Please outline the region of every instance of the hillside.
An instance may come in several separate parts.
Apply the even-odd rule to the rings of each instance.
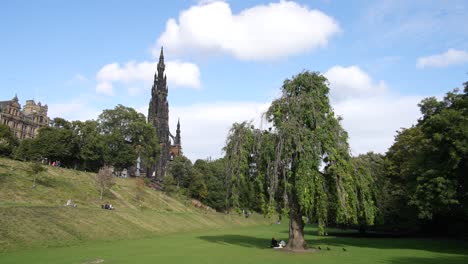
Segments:
[[[116,184],[108,195],[104,197],[103,201],[99,201],[99,193],[94,185],[94,174],[49,166],[39,179],[36,188],[32,188],[32,178],[27,172],[30,164],[11,160],[0,158],[0,251],[7,251],[30,247],[42,247],[70,245],[92,240],[110,240],[139,238],[174,232],[181,232],[199,229],[210,229],[223,227],[256,225],[265,222],[262,216],[254,216],[247,219],[236,215],[229,215],[218,213],[212,213],[192,207],[190,201],[182,201],[170,197],[161,192],[146,187],[138,189],[135,179],[116,179]],[[117,209],[113,211],[101,209],[101,203],[110,202]],[[74,208],[64,206],[69,198],[78,207]],[[142,199],[136,200],[137,192]]]

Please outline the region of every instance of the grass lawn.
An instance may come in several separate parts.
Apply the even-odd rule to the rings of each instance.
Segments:
[[[281,239],[287,239],[287,224],[279,225],[248,227],[202,231],[162,235],[147,239],[112,241],[108,242],[86,242],[77,246],[31,249],[0,254],[0,263],[98,263],[234,263],[238,264],[253,263],[371,263],[394,263],[398,264],[423,263],[429,264],[442,263],[468,263],[468,242],[440,239],[402,238],[359,238],[343,236],[337,237],[333,236],[323,237],[315,236],[313,226],[306,229],[309,245],[315,247],[319,246],[323,249],[312,253],[287,253],[268,248],[272,236]],[[329,252],[326,247],[330,248]]]

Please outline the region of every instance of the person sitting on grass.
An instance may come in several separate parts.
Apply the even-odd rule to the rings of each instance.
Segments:
[[[279,247],[278,241],[273,237],[271,241],[271,246],[272,248],[276,248]]]
[[[280,248],[284,248],[286,246],[286,242],[283,240],[282,239],[279,243],[279,246]]]
[[[70,207],[76,207],[76,204],[73,204],[71,199],[69,200],[68,200],[66,204],[65,205],[65,206]]]

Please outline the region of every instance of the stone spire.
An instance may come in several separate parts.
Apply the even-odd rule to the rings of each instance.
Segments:
[[[152,124],[155,127],[161,149],[159,157],[154,165],[148,165],[148,170],[147,175],[150,176],[154,174],[157,180],[163,180],[165,175],[169,158],[170,139],[169,138],[169,124],[168,126],[169,113],[167,97],[168,93],[167,80],[164,73],[165,69],[163,49],[162,47],[157,68],[151,92],[152,97],[149,104],[148,115],[148,123]]]
[[[180,119],[178,119],[176,134],[174,142],[174,145],[181,145],[180,126]]]

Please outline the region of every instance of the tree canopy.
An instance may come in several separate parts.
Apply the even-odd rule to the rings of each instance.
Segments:
[[[444,233],[467,231],[461,222],[468,220],[468,188],[467,184],[468,168],[468,83],[465,83],[463,92],[457,89],[449,93],[440,101],[433,97],[424,99],[419,105],[422,115],[415,126],[399,131],[394,143],[386,155],[387,163],[386,169],[392,190],[391,197],[394,208],[404,208],[401,221],[414,225],[418,223],[429,224],[429,229]],[[391,214],[388,218],[396,218],[395,214]]]
[[[233,207],[239,205],[239,188],[247,182],[255,182],[262,193],[257,195],[258,199],[265,202],[263,207],[267,213],[275,210],[287,213],[290,220],[289,239],[287,247],[291,249],[302,249],[306,247],[303,230],[304,226],[303,216],[307,216],[309,220],[318,223],[320,235],[325,233],[324,228],[328,221],[339,224],[358,224],[359,209],[370,214],[364,218],[369,223],[373,222],[374,205],[365,179],[354,177],[346,131],[340,126],[340,119],[335,116],[328,97],[329,90],[326,79],[318,73],[305,71],[290,79],[285,80],[282,87],[282,96],[278,99],[274,100],[266,113],[266,119],[273,126],[271,131],[262,131],[245,124],[234,124],[228,136],[226,147],[227,175]],[[254,176],[257,180],[247,179]]]

